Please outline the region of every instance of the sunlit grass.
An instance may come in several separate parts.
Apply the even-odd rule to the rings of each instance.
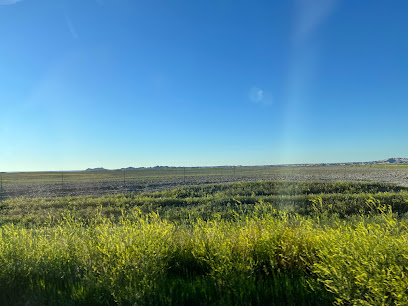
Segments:
[[[320,305],[336,303],[340,305],[406,305],[408,293],[408,234],[404,216],[395,213],[387,201],[395,197],[384,197],[387,192],[399,197],[399,209],[408,204],[406,192],[389,186],[340,183],[327,184],[309,183],[301,185],[260,182],[200,187],[148,194],[140,198],[121,196],[97,198],[86,197],[51,199],[18,199],[1,209],[4,219],[4,211],[14,205],[36,205],[45,211],[57,209],[41,222],[23,223],[5,222],[0,229],[0,303],[5,305],[14,304],[173,304],[212,304],[216,305],[235,304]],[[350,214],[341,215],[336,210],[341,202],[326,203],[325,193],[307,194],[308,205],[298,212],[264,200],[279,190],[290,198],[300,193],[322,190],[323,186],[330,196],[360,196],[362,203]],[[194,203],[181,214],[178,206],[169,199],[181,200],[203,198],[201,210],[194,214]],[[155,210],[158,206],[149,207],[135,204],[162,199],[167,199],[160,204],[170,206],[168,210]],[[94,205],[88,216],[66,209],[64,202],[69,208]],[[250,189],[257,202],[250,204],[238,199],[239,193],[246,194]],[[222,199],[233,195],[233,203],[222,204]],[[219,201],[217,205],[207,206],[212,201]],[[109,210],[115,206],[119,211]],[[379,189],[389,191],[379,193]]]

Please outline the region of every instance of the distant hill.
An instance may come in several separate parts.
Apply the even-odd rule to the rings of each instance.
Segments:
[[[362,162],[355,162],[335,163],[324,163],[320,165],[376,165],[387,164],[391,165],[408,164],[408,158],[388,158],[388,159],[376,161]]]
[[[136,167],[129,167],[125,168],[121,168],[116,170],[124,171],[127,170],[125,171],[132,170],[137,170],[144,169],[144,167],[134,168]]]
[[[382,164],[393,165],[397,165],[408,164],[408,158],[387,158],[389,159],[375,161],[361,162],[354,162],[332,163],[328,163],[306,164],[296,164],[274,165],[258,165],[262,167],[268,166],[266,167],[297,166],[339,166],[346,165],[344,166],[351,165],[378,165]],[[128,171],[132,170],[153,169],[171,169],[184,168],[181,166],[176,167],[164,166],[155,166],[153,167],[130,167],[118,169],[114,169],[113,171]],[[84,171],[111,171],[100,166],[100,168],[89,168]],[[216,166],[210,167],[206,166],[204,167],[187,167],[190,168],[229,168],[235,166],[229,166]],[[240,165],[239,167],[248,167]]]
[[[389,158],[389,159],[378,161],[375,163],[382,164],[408,164],[408,158]]]

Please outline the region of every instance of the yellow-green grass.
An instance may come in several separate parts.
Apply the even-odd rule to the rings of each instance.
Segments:
[[[235,221],[212,220],[208,221],[197,220],[187,228],[164,220],[155,214],[145,215],[134,213],[116,223],[104,218],[98,218],[87,224],[67,216],[55,227],[40,227],[25,229],[12,226],[3,226],[0,237],[0,284],[1,299],[3,303],[114,304],[181,304],[185,303],[220,304],[277,303],[297,305],[302,304],[328,304],[332,303],[369,305],[396,304],[404,305],[408,303],[407,296],[408,239],[406,224],[395,219],[391,214],[386,212],[378,216],[361,216],[350,222],[333,219],[306,218],[279,212],[265,205],[258,205],[258,211],[250,217],[237,216]]]
[[[372,197],[383,203],[390,204],[395,213],[398,213],[400,218],[405,216],[408,211],[408,188],[393,185],[370,183],[329,182],[281,182],[265,181],[263,182],[247,182],[223,184],[212,184],[177,188],[168,191],[107,195],[100,197],[85,196],[49,198],[14,198],[3,201],[0,205],[0,225],[13,223],[28,227],[53,223],[60,217],[67,212],[76,218],[88,219],[93,217],[97,210],[104,216],[116,221],[124,209],[128,213],[139,209],[146,214],[153,212],[170,221],[184,224],[199,218],[206,220],[212,219],[214,215],[219,215],[225,220],[233,219],[232,209],[242,214],[250,214],[254,208],[254,204],[262,201],[271,205],[277,209],[294,212],[303,215],[309,215],[315,212],[311,201],[317,197],[321,197],[323,201],[323,209],[329,214],[336,214],[341,218],[365,212],[369,209],[365,202]]]
[[[54,209],[45,220],[26,223],[16,218],[13,224],[9,220],[0,227],[0,304],[61,305],[117,304],[124,305],[181,305],[185,304],[240,305],[256,304],[291,305],[408,305],[408,230],[402,210],[408,199],[406,191],[397,186],[366,184],[309,182],[301,183],[258,182],[190,187],[140,195],[107,196],[100,198],[85,197],[48,199],[15,199],[0,208],[2,215],[13,206],[26,206],[24,211],[39,209],[43,212]],[[305,197],[299,209],[277,203],[268,203],[267,199],[274,196],[283,198]],[[347,201],[355,199],[357,207],[346,214],[335,213],[336,207],[347,207]],[[81,206],[91,207],[88,215],[77,213]],[[401,212],[391,210],[393,203]],[[24,220],[24,212],[15,215]],[[232,198],[230,205],[223,200]],[[240,201],[252,198],[257,201]]]

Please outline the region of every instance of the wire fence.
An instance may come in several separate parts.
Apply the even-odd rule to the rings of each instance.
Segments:
[[[170,168],[154,169],[91,171],[69,172],[37,172],[15,173],[4,173],[0,174],[0,200],[17,197],[38,197],[61,196],[92,195],[98,195],[112,193],[118,193],[152,191],[186,185],[241,181],[264,177],[274,171],[271,167],[229,167],[207,168]]]
[[[281,166],[247,167],[236,166],[235,167],[199,168],[172,168],[105,171],[53,172],[9,173],[0,173],[0,201],[17,197],[50,197],[86,195],[95,196],[108,194],[127,193],[132,192],[137,193],[171,189],[181,186],[246,181],[269,180],[292,180],[296,181],[315,180],[333,181],[337,180],[350,181],[370,181],[391,183],[403,186],[408,186],[408,168],[387,168],[344,166]]]

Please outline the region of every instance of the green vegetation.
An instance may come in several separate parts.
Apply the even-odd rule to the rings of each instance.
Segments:
[[[382,184],[335,182],[248,182],[242,183],[204,185],[159,192],[91,197],[38,198],[34,199],[20,198],[10,199],[0,203],[0,304],[116,304],[204,304],[223,305],[228,304],[329,305],[335,303],[341,305],[406,305],[408,301],[408,233],[406,221],[408,188]]]
[[[323,209],[326,213],[335,214],[342,218],[367,212],[369,208],[365,202],[373,197],[381,202],[391,205],[394,212],[402,216],[408,211],[408,206],[406,202],[408,198],[408,188],[394,185],[367,183],[329,182],[241,182],[243,183],[212,184],[193,186],[158,192],[133,193],[95,197],[90,196],[45,198],[14,198],[3,201],[0,205],[0,225],[13,223],[30,228],[37,225],[55,225],[67,212],[76,219],[90,220],[98,213],[116,222],[123,212],[130,213],[135,209],[140,210],[144,214],[155,212],[168,221],[186,224],[199,218],[203,220],[211,220],[218,216],[224,220],[234,220],[236,211],[242,215],[247,215],[255,210],[254,204],[262,202],[267,203],[276,209],[307,216],[315,213],[311,200],[320,197],[322,201]]]

